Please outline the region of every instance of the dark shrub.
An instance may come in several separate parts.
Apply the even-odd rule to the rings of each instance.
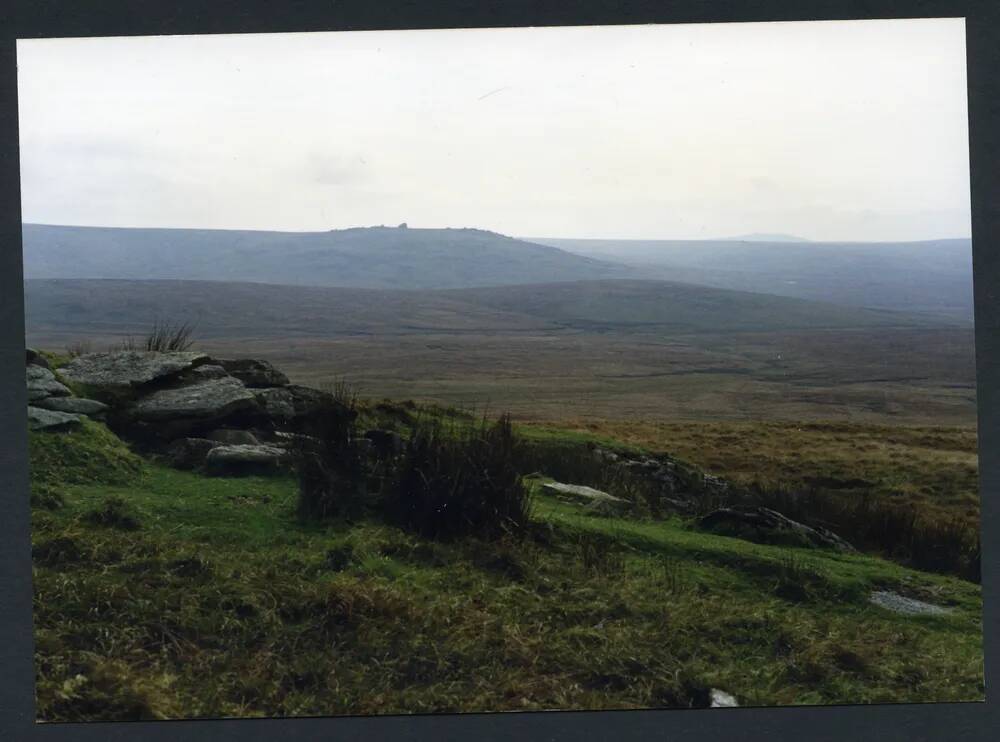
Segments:
[[[342,389],[342,394],[322,404],[318,413],[312,416],[303,434],[297,438],[292,452],[299,483],[298,514],[303,519],[322,519],[332,517],[357,517],[363,510],[367,494],[365,459],[355,441],[355,397]]]
[[[520,442],[515,435],[508,414],[492,425],[484,418],[480,424],[447,429],[438,421],[416,422],[385,496],[384,506],[387,517],[401,526],[428,538],[446,540],[473,535],[486,541],[521,532],[529,520],[529,495],[521,480],[516,463]]]

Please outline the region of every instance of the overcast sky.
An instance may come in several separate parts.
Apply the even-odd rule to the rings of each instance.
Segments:
[[[86,225],[318,230],[403,222],[419,227],[474,226],[519,236],[692,239],[760,232],[790,233],[817,240],[905,240],[970,235],[964,22],[948,20],[918,20],[372,32],[34,40],[17,42],[23,218],[27,222]]]

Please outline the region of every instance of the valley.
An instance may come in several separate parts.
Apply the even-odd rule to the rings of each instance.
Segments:
[[[31,280],[25,281],[28,343],[60,350],[79,344],[98,351],[145,332],[155,321],[167,318],[193,323],[200,346],[220,355],[250,353],[277,363],[298,381],[315,385],[346,379],[368,396],[405,398],[478,408],[508,409],[519,418],[547,420],[574,418],[637,420],[833,420],[970,426],[975,424],[975,376],[972,327],[948,318],[931,320],[918,314],[875,310],[661,281],[610,280],[436,291],[400,291],[197,281]]]

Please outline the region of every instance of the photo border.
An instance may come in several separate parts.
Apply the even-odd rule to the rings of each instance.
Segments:
[[[999,729],[996,652],[998,632],[997,589],[1000,565],[997,486],[1000,481],[1000,403],[996,369],[1000,356],[1000,252],[996,249],[1000,210],[1000,4],[993,0],[675,0],[668,2],[601,0],[554,2],[443,0],[428,2],[341,0],[131,0],[7,0],[13,7],[0,17],[0,496],[0,708],[0,740],[237,740],[251,742],[283,736],[298,740],[364,738],[369,742],[388,740],[559,740],[684,738],[685,742],[720,739],[869,740],[988,739],[990,729]],[[965,16],[967,33],[973,250],[980,461],[986,702],[691,710],[517,712],[510,713],[145,722],[35,724],[29,500],[24,377],[24,331],[15,39],[22,38],[396,29],[908,18]]]

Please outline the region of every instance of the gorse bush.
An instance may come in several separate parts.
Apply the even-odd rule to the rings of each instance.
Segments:
[[[186,321],[178,323],[171,321],[156,321],[148,334],[143,338],[137,339],[130,335],[122,341],[118,349],[134,351],[138,350],[145,351],[170,352],[187,351],[194,345],[194,325]]]
[[[415,425],[384,497],[383,507],[388,518],[402,527],[432,539],[447,540],[468,535],[488,540],[521,533],[529,521],[530,496],[522,481],[517,465],[517,456],[520,443],[514,432],[509,415],[503,415],[492,425],[484,417],[479,425],[447,428],[438,421],[421,421]]]

